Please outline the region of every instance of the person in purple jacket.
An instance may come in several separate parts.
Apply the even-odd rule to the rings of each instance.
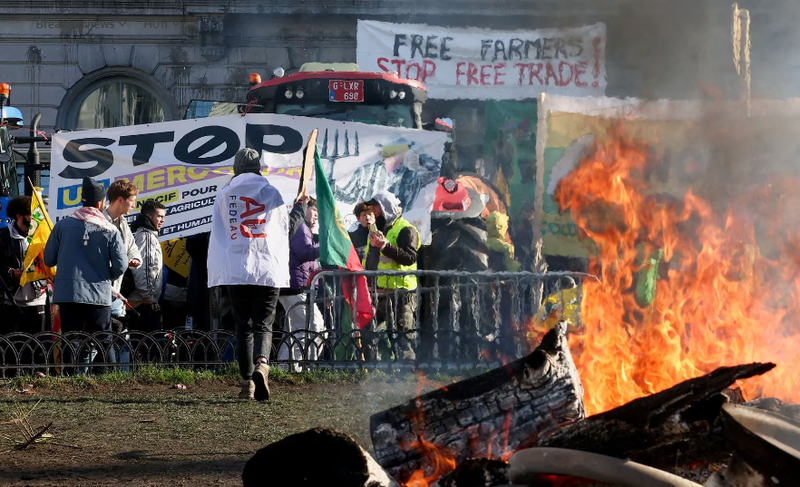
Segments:
[[[299,332],[303,330],[320,333],[324,330],[324,320],[317,306],[308,304],[307,284],[311,274],[320,268],[318,261],[320,253],[319,243],[315,241],[311,229],[316,226],[318,215],[316,200],[310,197],[306,205],[305,220],[298,226],[289,243],[290,249],[290,288],[281,290],[279,302],[287,314],[287,332],[293,334],[288,336],[278,351],[278,360],[317,360],[322,340],[313,333]],[[314,318],[307,324],[307,316],[310,307]],[[293,371],[301,371],[299,364],[292,364]],[[303,351],[307,346],[308,351],[305,357]]]

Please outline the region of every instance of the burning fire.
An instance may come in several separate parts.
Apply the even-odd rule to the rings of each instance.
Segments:
[[[800,187],[800,181],[784,181],[743,192],[725,208],[717,208],[690,190],[681,198],[664,198],[647,193],[648,147],[629,142],[621,131],[610,145],[599,147],[560,183],[554,198],[562,211],[569,210],[582,234],[593,241],[597,251],[590,260],[590,272],[601,277],[599,282],[585,281],[581,310],[584,329],[570,335],[570,344],[584,386],[587,414],[599,413],[721,367],[753,362],[775,362],[778,366],[771,373],[739,384],[748,399],[766,395],[789,401],[800,401],[800,354],[792,350],[800,337],[800,272],[800,229],[778,216],[796,214],[800,206],[794,197]]]
[[[441,478],[443,475],[452,471],[456,468],[456,461],[451,451],[445,447],[440,446],[426,441],[419,436],[414,446],[423,452],[425,459],[425,466],[414,471],[409,479],[404,485],[407,487],[428,487]]]
[[[421,400],[423,390],[442,387],[442,385],[427,378],[421,371],[417,376],[417,393],[416,397],[417,411],[412,420],[413,428],[416,438],[408,449],[419,449],[423,455],[421,467],[414,471],[404,486],[409,487],[429,487],[444,475],[456,469],[456,460],[454,455],[448,448],[434,444],[423,439],[424,432],[420,426],[424,423],[424,415]]]

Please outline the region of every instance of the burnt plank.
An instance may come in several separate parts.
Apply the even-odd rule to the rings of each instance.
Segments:
[[[533,435],[556,431],[563,426],[584,419],[583,389],[566,340],[566,323],[560,323],[546,334],[539,347],[526,357],[480,375],[428,393],[406,403],[373,415],[370,422],[370,431],[377,462],[400,482],[406,482],[413,471],[423,467],[427,462],[424,451],[419,447],[419,439],[449,449],[457,463],[469,458],[498,457],[514,451],[520,443]]]

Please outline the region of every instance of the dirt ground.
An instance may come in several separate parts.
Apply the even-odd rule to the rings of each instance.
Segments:
[[[30,420],[35,428],[52,422],[53,444],[38,444],[26,450],[0,453],[0,486],[94,486],[117,485],[144,486],[240,486],[243,466],[256,450],[287,435],[318,426],[333,428],[353,435],[362,445],[371,447],[368,429],[371,414],[414,397],[417,392],[415,384],[401,381],[396,383],[338,383],[295,385],[272,384],[272,400],[267,403],[246,402],[236,399],[237,389],[234,385],[215,383],[194,386],[186,390],[170,389],[166,386],[107,386],[90,389],[34,390],[32,395],[0,388],[0,452],[10,448],[9,438],[17,440],[22,436],[16,425],[7,423],[16,404],[28,410],[41,400]]]

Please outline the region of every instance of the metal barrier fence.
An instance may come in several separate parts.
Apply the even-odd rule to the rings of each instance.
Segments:
[[[457,369],[488,366],[523,356],[535,347],[537,338],[559,320],[567,320],[572,328],[580,327],[580,306],[583,280],[594,276],[578,273],[473,273],[450,271],[383,272],[326,270],[315,276],[306,295],[281,297],[281,302],[286,308],[274,325],[271,363],[291,371],[319,368],[352,369],[364,368]],[[136,331],[88,334],[79,332],[0,335],[0,378],[39,372],[46,374],[100,373],[111,370],[131,370],[144,364],[167,364],[198,369],[214,369],[227,366],[237,360],[236,337],[224,291],[218,290],[213,308],[219,328],[207,331],[178,329],[146,333]],[[353,285],[358,276],[365,276],[376,317],[362,330],[355,326],[355,311],[347,305],[342,283]],[[388,280],[415,277],[416,289],[385,289]]]

